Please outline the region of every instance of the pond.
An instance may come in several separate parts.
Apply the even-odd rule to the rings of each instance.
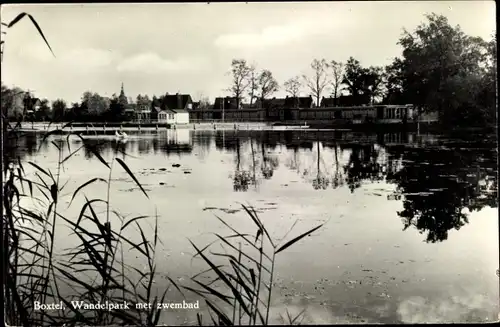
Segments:
[[[241,203],[253,206],[273,238],[280,239],[294,226],[287,239],[292,238],[324,222],[324,226],[277,256],[275,290],[272,296],[272,322],[278,323],[287,310],[293,315],[305,309],[303,324],[368,323],[482,322],[498,320],[499,304],[499,260],[496,137],[481,135],[418,135],[405,133],[369,134],[335,131],[213,131],[170,130],[157,132],[131,133],[126,140],[118,141],[112,136],[95,135],[87,137],[107,162],[116,157],[124,161],[147,192],[149,200],[121,167],[113,165],[110,202],[114,208],[127,215],[158,215],[158,231],[163,244],[157,258],[157,269],[182,282],[207,267],[193,257],[194,251],[189,239],[201,248],[213,239],[213,233],[228,232],[215,216],[219,216],[236,227],[255,232],[254,225],[241,207]],[[92,177],[107,179],[109,172],[92,152],[83,149],[65,162],[61,173],[64,201],[69,205],[73,191]],[[54,144],[42,141],[41,134],[29,133],[19,139],[15,154],[53,172],[57,171],[58,150]],[[162,322],[177,324],[196,324],[195,312],[178,311],[166,312]],[[86,197],[105,197],[107,184],[94,183],[84,188]],[[68,216],[76,217],[85,198],[80,193],[66,210]],[[65,155],[81,146],[81,139],[72,135],[69,140],[72,149],[61,147]],[[73,241],[69,233],[59,241],[66,246]],[[173,291],[170,299],[183,297]],[[47,141],[58,140],[62,136],[51,136]],[[196,295],[189,295],[192,301],[199,299]]]

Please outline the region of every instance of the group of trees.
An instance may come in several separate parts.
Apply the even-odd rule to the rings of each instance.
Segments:
[[[426,22],[417,27],[413,32],[404,31],[398,43],[403,49],[402,54],[385,67],[363,67],[359,61],[351,56],[345,63],[333,60],[314,59],[310,65],[311,74],[291,77],[282,84],[284,89],[291,97],[298,97],[304,92],[315,99],[315,103],[318,107],[323,96],[331,95],[336,103],[341,94],[346,93],[352,97],[352,103],[361,104],[375,103],[394,104],[414,104],[421,112],[437,110],[442,124],[451,126],[476,124],[482,126],[496,121],[496,33],[490,41],[466,35],[459,26],[453,27],[444,16],[431,14],[426,16]],[[69,108],[64,100],[59,99],[53,102],[50,109],[47,99],[40,99],[35,113],[27,119],[64,121],[73,120],[123,120],[127,101],[124,94],[114,95],[110,98],[103,97],[96,93],[85,92],[80,102],[71,104]],[[234,59],[231,64],[231,86],[226,90],[237,98],[238,107],[244,98],[249,98],[250,106],[260,100],[260,105],[280,89],[280,85],[269,69],[257,69],[255,64],[250,64],[244,59]],[[9,88],[2,84],[2,109],[5,115],[11,118],[25,117],[26,112],[34,102],[31,94],[18,88]],[[138,94],[136,104],[163,107],[164,103],[164,96],[150,98]],[[208,107],[208,99],[204,98],[200,100],[200,107]]]
[[[441,123],[448,125],[483,125],[489,122],[494,122],[496,117],[496,33],[489,42],[480,38],[466,35],[459,26],[451,26],[446,17],[434,14],[426,15],[426,22],[417,27],[414,32],[404,31],[398,43],[403,49],[401,57],[397,57],[386,67],[377,66],[363,67],[359,61],[351,57],[344,63],[334,60],[314,59],[310,65],[310,75],[295,76],[285,81],[283,87],[287,94],[297,98],[303,92],[314,97],[316,106],[320,106],[321,96],[330,95],[336,100],[344,92],[351,96],[355,103],[414,104],[421,112],[438,111]],[[255,65],[250,65],[243,59],[234,59],[232,63],[231,74],[232,78],[231,87],[227,90],[241,101],[248,94],[251,106],[255,98],[263,100],[279,90],[280,86],[269,70],[255,71]]]
[[[384,76],[382,67],[375,67],[363,68],[358,60],[351,57],[345,64],[334,60],[328,62],[324,59],[314,59],[310,66],[312,70],[311,76],[305,75],[292,77],[283,83],[284,90],[292,97],[300,96],[304,87],[308,90],[306,92],[314,97],[316,105],[319,106],[321,98],[329,91],[334,98],[338,98],[344,89],[354,96],[368,95],[371,100],[381,96]],[[231,86],[226,90],[241,101],[247,96],[251,107],[255,99],[263,101],[279,90],[280,86],[270,70],[264,69],[257,73],[254,65],[249,65],[245,59],[233,59],[231,66]]]
[[[122,121],[125,117],[125,110],[128,104],[132,102],[132,99],[125,99],[114,94],[110,98],[99,95],[98,93],[87,91],[82,94],[81,101],[68,104],[64,99],[55,99],[50,105],[48,99],[40,99],[36,98],[29,92],[18,87],[10,88],[3,84],[1,86],[1,103],[2,111],[11,121],[52,121],[56,122],[71,121]],[[164,95],[150,99],[148,95],[143,95],[139,94],[136,99],[135,105],[150,108],[154,106],[162,107],[163,103]]]
[[[254,104],[254,100],[260,100],[262,101],[274,93],[279,90],[279,84],[270,70],[264,69],[258,72],[255,65],[248,64],[245,59],[233,59],[231,66],[231,73],[232,81],[231,86],[227,89],[232,95],[238,99],[237,105],[239,110],[241,100],[245,98],[247,94],[250,101],[250,105]]]

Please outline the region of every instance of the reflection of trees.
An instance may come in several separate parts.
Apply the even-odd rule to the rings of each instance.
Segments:
[[[361,186],[363,180],[368,180],[372,182],[383,180],[382,167],[378,161],[379,155],[379,150],[375,148],[375,144],[355,144],[350,146],[351,150],[348,163],[344,167],[344,172],[346,175],[346,182],[352,193],[353,191]]]
[[[403,218],[404,230],[413,225],[422,233],[427,232],[426,242],[439,242],[447,239],[449,230],[458,230],[469,221],[464,209],[479,210],[485,206],[497,207],[498,203],[496,195],[497,182],[494,151],[464,151],[460,149],[430,149],[414,148],[403,153],[404,165],[400,170],[388,177],[389,181],[397,184],[397,192],[403,195],[403,203],[404,209],[397,214]],[[478,167],[481,160],[483,168],[487,165],[492,166],[488,171]]]
[[[235,172],[233,178],[233,187],[234,191],[240,191],[244,192],[248,191],[249,186],[252,182],[252,177],[250,172],[245,170],[241,170],[241,142],[239,137],[235,137],[236,145],[236,165]]]
[[[201,159],[204,159],[209,152],[211,147],[213,135],[213,133],[209,133],[201,131],[190,131],[191,135],[191,139],[192,139],[194,144],[196,144],[199,149],[198,153]]]
[[[300,171],[299,151],[299,147],[297,146],[291,147],[287,146],[287,149],[293,148],[293,152],[290,158],[289,157],[285,163],[285,166],[289,168],[289,169],[297,172],[298,174]]]
[[[334,143],[334,154],[335,166],[334,173],[332,179],[332,186],[334,189],[344,185],[344,180],[343,175],[340,169],[339,158],[339,148],[336,143],[335,145]]]
[[[322,146],[318,140],[316,143],[316,159],[313,164],[303,170],[302,175],[305,179],[310,181],[312,185],[315,190],[325,189],[329,186],[330,180],[326,173],[325,174],[326,169],[324,160],[322,158],[321,148]]]
[[[278,158],[274,156],[270,157],[266,152],[267,151],[267,147],[265,144],[261,144],[261,153],[262,157],[261,168],[261,172],[264,179],[271,179],[274,173],[274,170],[278,168],[279,164],[279,162]]]
[[[151,143],[146,139],[139,139],[138,142],[138,150],[139,154],[148,154],[150,151],[151,147]]]
[[[313,188],[317,190],[320,189],[326,189],[329,185],[330,180],[329,179],[324,172],[321,171],[320,164],[322,162],[324,166],[324,162],[321,158],[320,143],[319,141],[316,142],[317,148],[317,160],[316,174],[316,178],[314,178],[312,182]]]

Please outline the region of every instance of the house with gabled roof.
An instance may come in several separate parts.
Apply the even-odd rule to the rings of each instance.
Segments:
[[[193,110],[193,104],[192,97],[188,94],[180,94],[178,93],[174,95],[165,95],[165,96],[161,105],[161,109],[159,112],[156,108],[154,108],[157,112],[157,119],[159,123],[178,124],[189,124],[189,110]]]
[[[227,97],[217,97],[215,100],[213,108],[215,110],[234,110],[239,109],[238,106],[238,99],[235,97],[231,97],[225,96]],[[240,105],[241,103],[241,98],[240,100]],[[241,104],[240,107],[241,109]]]

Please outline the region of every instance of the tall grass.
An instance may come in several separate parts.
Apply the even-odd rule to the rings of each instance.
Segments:
[[[226,236],[215,234],[217,240],[223,247],[225,253],[209,251],[214,242],[201,249],[191,242],[198,256],[208,265],[208,269],[192,277],[195,286],[178,285],[168,276],[169,285],[160,293],[153,286],[156,274],[156,253],[159,245],[158,214],[153,217],[144,215],[128,218],[111,206],[111,182],[116,162],[137,185],[146,198],[150,197],[123,159],[114,157],[107,162],[95,146],[77,133],[83,145],[72,151],[70,137],[54,139],[50,136],[63,134],[66,125],[43,136],[42,143],[49,142],[59,151],[56,171],[44,168],[34,162],[13,161],[10,157],[9,166],[4,165],[3,145],[7,134],[19,135],[20,120],[13,128],[7,120],[7,108],[2,108],[0,142],[2,152],[1,181],[1,206],[2,220],[0,238],[2,246],[2,317],[6,324],[19,326],[88,325],[128,325],[157,326],[163,313],[155,305],[164,301],[170,285],[193,292],[203,298],[209,310],[210,322],[216,325],[269,324],[277,255],[318,229],[320,225],[286,242],[275,242],[252,207],[242,206],[257,228],[255,236],[239,232],[221,218],[217,217],[233,234]],[[72,191],[70,205],[81,193],[85,199],[76,217],[67,216],[61,202],[68,182],[62,184],[65,163],[82,149],[92,153],[108,171],[107,179],[97,177],[91,178]],[[111,310],[81,310],[73,306],[73,300],[91,303],[128,303],[130,307]],[[29,18],[53,54],[52,49],[35,19],[27,13],[21,13],[8,24],[1,24],[10,29],[25,17]],[[77,244],[59,251],[61,231],[63,227],[70,229],[72,238]],[[88,198],[85,191],[90,184],[105,183],[105,195]],[[62,302],[65,308],[57,310],[35,310],[35,302],[45,304]],[[145,269],[139,269],[125,259],[134,255],[146,263]],[[153,232],[145,231],[140,223],[146,219],[154,219]],[[299,322],[300,314],[293,318],[287,312],[289,324]],[[143,308],[136,308],[136,303],[148,303],[153,305]],[[204,324],[202,314],[198,313],[198,324]],[[33,170],[33,174],[26,174],[26,164]],[[2,62],[6,42],[2,39]],[[209,283],[200,276],[213,276]],[[221,259],[226,260],[226,265],[216,263]],[[134,234],[140,236],[135,240],[129,237]],[[104,211],[98,211],[99,205],[104,205]]]
[[[241,205],[256,227],[255,236],[241,232],[216,215],[217,219],[232,233],[226,236],[215,233],[216,240],[201,248],[190,241],[196,252],[194,257],[200,257],[209,268],[191,278],[197,288],[190,286],[181,286],[185,289],[202,297],[209,309],[210,322],[216,325],[268,325],[270,321],[270,312],[272,305],[272,293],[275,282],[275,263],[278,255],[307,236],[321,228],[323,223],[287,241],[283,241],[288,235],[295,225],[295,223],[281,241],[277,241],[272,238],[253,207]],[[295,317],[291,317],[287,311],[288,324],[294,324],[300,321],[303,311]],[[217,244],[221,246],[222,252],[209,250]],[[198,324],[203,325],[202,315],[198,313]],[[218,264],[219,258],[226,264]]]
[[[71,152],[69,141],[51,142],[58,150],[59,156],[56,172],[41,167],[33,162],[27,162],[35,171],[32,178],[26,175],[21,161],[6,171],[6,182],[3,186],[4,194],[4,254],[6,258],[6,283],[5,302],[6,322],[11,325],[45,325],[82,323],[93,325],[126,324],[154,326],[160,320],[160,311],[155,308],[135,309],[135,303],[155,303],[166,296],[167,289],[161,294],[157,294],[152,284],[156,274],[155,255],[159,243],[157,217],[149,217],[155,219],[154,230],[151,241],[146,238],[148,234],[139,223],[148,216],[126,218],[110,205],[110,186],[114,162],[118,163],[137,184],[147,198],[147,193],[124,161],[116,157],[107,163],[96,149],[80,136],[84,145]],[[83,147],[92,152],[109,171],[108,179],[92,178],[78,187],[72,194],[72,200],[85,191],[86,186],[95,183],[107,183],[106,194],[101,197],[88,198],[84,196],[85,200],[77,217],[66,217],[60,203],[61,193],[67,184],[61,185],[61,170],[66,162]],[[130,309],[80,311],[72,306],[71,300],[93,303],[101,302],[130,303]],[[57,236],[62,234],[56,230],[56,226],[68,226],[79,244],[57,253],[56,248]],[[64,303],[67,309],[54,311],[34,310],[35,301],[42,303]],[[144,271],[126,263],[125,253],[142,257],[147,264]],[[128,231],[134,227],[140,239],[132,240]],[[63,147],[67,143],[69,155],[62,157]],[[102,212],[97,211],[98,204],[103,204],[106,209]],[[23,201],[24,197],[30,199],[32,206]]]

